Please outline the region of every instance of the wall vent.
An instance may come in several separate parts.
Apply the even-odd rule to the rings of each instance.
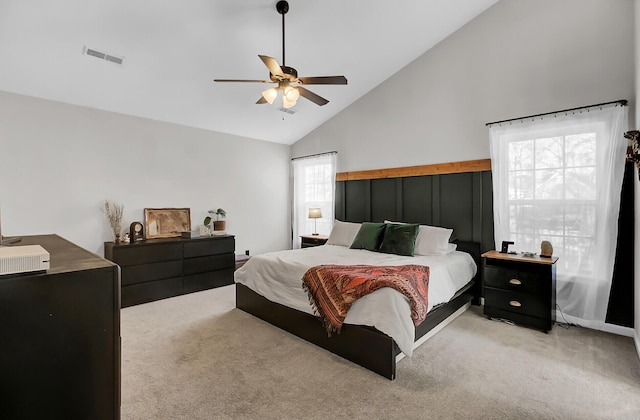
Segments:
[[[122,65],[124,60],[123,58],[105,53],[95,49],[89,48],[85,46],[83,49],[83,54],[91,56],[107,61],[120,65]]]

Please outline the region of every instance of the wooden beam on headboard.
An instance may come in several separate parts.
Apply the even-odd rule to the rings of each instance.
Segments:
[[[482,159],[480,160],[475,160],[435,164],[392,168],[368,170],[349,172],[341,172],[336,174],[336,181],[360,180],[371,179],[390,178],[442,174],[472,172],[491,170],[491,159]]]

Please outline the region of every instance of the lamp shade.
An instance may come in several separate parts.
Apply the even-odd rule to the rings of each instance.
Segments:
[[[289,108],[295,106],[298,98],[300,97],[298,89],[295,88],[290,86],[288,86],[284,89],[283,94],[283,107],[285,108]]]
[[[308,217],[313,219],[322,218],[322,213],[320,208],[310,208]]]
[[[271,88],[262,92],[263,99],[264,98],[269,104],[273,104],[273,103],[276,98],[278,94],[278,90],[275,88]]]

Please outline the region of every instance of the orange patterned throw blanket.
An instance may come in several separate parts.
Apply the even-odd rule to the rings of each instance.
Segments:
[[[414,325],[418,325],[425,319],[427,311],[428,297],[429,267],[420,265],[386,266],[356,265],[323,265],[310,268],[303,276],[303,287],[307,292],[314,311],[320,318],[329,334],[333,331],[340,331],[348,310],[353,302],[364,295],[371,293],[383,287],[390,287],[400,292],[409,299],[411,310],[411,315]]]

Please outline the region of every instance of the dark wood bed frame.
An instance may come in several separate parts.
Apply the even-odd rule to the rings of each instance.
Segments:
[[[456,295],[450,302],[431,311],[424,322],[416,328],[416,341],[424,336],[461,308],[469,303],[479,304],[481,293],[481,274],[480,253],[494,248],[493,227],[492,185],[490,160],[481,160],[356,172],[336,173],[335,218],[342,221],[353,222],[392,220],[452,228],[457,239],[458,250],[470,253],[476,262],[478,273],[465,291]],[[351,325],[344,325],[340,334],[328,337],[319,320],[314,316],[271,302],[243,285],[236,284],[237,307],[276,326],[390,379],[394,379],[396,375],[396,358],[400,353],[398,346],[390,337],[371,327]]]
[[[326,331],[317,317],[268,300],[242,284],[236,284],[236,307],[269,323],[362,366],[391,380],[396,378],[396,356],[401,352],[394,340],[387,335],[372,327],[344,324],[340,334],[327,335]],[[480,243],[457,241],[458,250],[471,254],[478,268],[478,273],[465,289],[449,302],[432,310],[424,321],[416,327],[416,341],[469,302],[479,305],[481,286]]]

